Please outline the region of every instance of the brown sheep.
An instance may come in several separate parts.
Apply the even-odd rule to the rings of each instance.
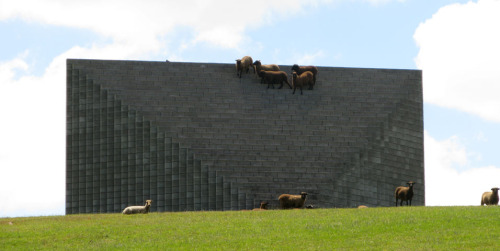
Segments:
[[[403,202],[405,200],[408,207],[408,202],[410,207],[413,195],[413,186],[416,182],[411,181],[407,183],[408,185],[408,187],[400,186],[396,188],[395,193],[396,202],[396,206],[397,208],[398,199],[400,199],[401,200],[400,205],[401,207]]]
[[[145,206],[130,206],[124,209],[122,213],[125,214],[136,214],[140,213],[147,214],[149,211],[152,201],[153,200],[146,200],[146,202]]]
[[[254,67],[253,66],[253,61],[251,57],[249,56],[245,56],[241,59],[237,59],[236,62],[236,67],[237,75],[240,79],[242,75],[243,70],[244,71],[247,73],[249,72],[250,67],[255,71]]]
[[[498,205],[499,199],[498,190],[500,189],[495,187],[496,188],[491,188],[492,192],[485,192],[482,194],[481,205]]]
[[[292,87],[289,83],[287,74],[283,71],[260,71],[260,74],[263,82],[268,84],[268,88],[269,88],[271,84],[274,90],[274,84],[280,84],[280,87],[277,89],[281,89],[283,86],[283,82],[287,83],[291,90]]]
[[[361,205],[356,208],[361,209],[368,208],[368,206],[362,205]]]
[[[258,77],[262,77],[260,73],[260,71],[280,71],[280,70],[279,66],[275,64],[263,65],[261,64],[260,60],[258,60],[253,63],[253,64],[255,68],[255,73],[257,73]]]
[[[267,201],[263,201],[262,203],[261,201],[260,208],[254,208],[253,211],[261,211],[269,209],[267,208],[269,203]]]
[[[298,208],[302,208],[306,200],[306,196],[309,195],[305,192],[301,192],[301,194],[297,195],[283,194],[279,196],[280,208],[283,209]]]
[[[296,72],[293,72],[292,76],[293,92],[292,94],[294,94],[297,87],[299,87],[301,91],[301,95],[303,95],[303,86],[307,85],[312,86],[314,85],[313,78],[313,73],[309,71],[306,71],[299,75],[298,76]]]
[[[310,86],[309,89],[312,90],[314,85],[316,82],[316,77],[318,73],[318,68],[314,66],[300,66],[296,64],[294,64],[291,70],[297,72],[299,76],[300,75],[304,72],[309,71],[313,73],[313,85]]]

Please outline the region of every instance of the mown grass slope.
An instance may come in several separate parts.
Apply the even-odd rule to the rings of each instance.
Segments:
[[[439,249],[454,250],[461,249],[500,250],[500,207],[405,207],[401,208],[337,209],[249,211],[159,213],[143,215],[98,214],[21,218],[0,218],[0,250],[60,249],[99,249],[103,250],[118,249],[177,249],[191,250],[195,249],[242,250],[270,249],[275,250],[299,250],[358,249],[420,250]]]

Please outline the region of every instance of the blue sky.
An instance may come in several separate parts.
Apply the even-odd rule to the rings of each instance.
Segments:
[[[312,64],[320,66],[411,69],[422,69],[424,82],[424,114],[427,205],[478,205],[481,193],[500,184],[500,158],[498,153],[500,138],[500,101],[497,97],[500,90],[500,35],[497,31],[500,27],[500,0],[459,1],[445,0],[257,0],[249,2],[204,0],[164,1],[0,1],[0,117],[0,217],[51,215],[64,214],[65,179],[65,58],[113,59],[234,63],[235,59],[247,55],[266,63],[289,64]],[[451,196],[444,199],[437,192],[452,186]]]

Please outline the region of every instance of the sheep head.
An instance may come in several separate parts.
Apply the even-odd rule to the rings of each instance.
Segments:
[[[152,200],[146,200],[146,206],[151,206]]]
[[[301,192],[301,198],[304,199],[305,199],[308,194],[309,193],[303,192]]]
[[[269,203],[267,201],[263,201],[262,203],[261,201],[260,208],[263,209],[267,209],[267,207]]]
[[[499,190],[499,188],[495,187],[496,188],[491,188],[493,194],[497,194]]]
[[[294,64],[291,69],[293,73],[293,71],[298,71],[299,70],[299,66],[296,64]]]
[[[261,65],[261,61],[260,60],[256,60],[253,64],[256,66],[260,66]]]
[[[408,182],[407,183],[409,187],[413,187],[414,184],[416,184],[416,182],[410,181]]]

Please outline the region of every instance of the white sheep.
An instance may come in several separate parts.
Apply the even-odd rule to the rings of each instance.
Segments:
[[[406,201],[407,207],[409,202],[409,206],[411,206],[411,203],[413,195],[413,186],[416,182],[411,181],[407,183],[408,185],[408,187],[401,186],[397,187],[395,191],[396,206],[397,208],[398,199],[401,199],[400,206],[402,206],[403,201]]]
[[[146,204],[143,206],[130,206],[124,209],[122,213],[125,214],[136,214],[140,213],[147,214],[149,211],[152,201],[153,200],[146,200]]]
[[[309,195],[305,192],[301,192],[301,194],[297,195],[283,194],[279,196],[280,207],[281,209],[298,208],[302,208],[306,200],[306,196]]]
[[[498,205],[499,199],[498,190],[500,189],[496,187],[495,188],[491,188],[492,192],[485,192],[482,194],[481,205]]]

